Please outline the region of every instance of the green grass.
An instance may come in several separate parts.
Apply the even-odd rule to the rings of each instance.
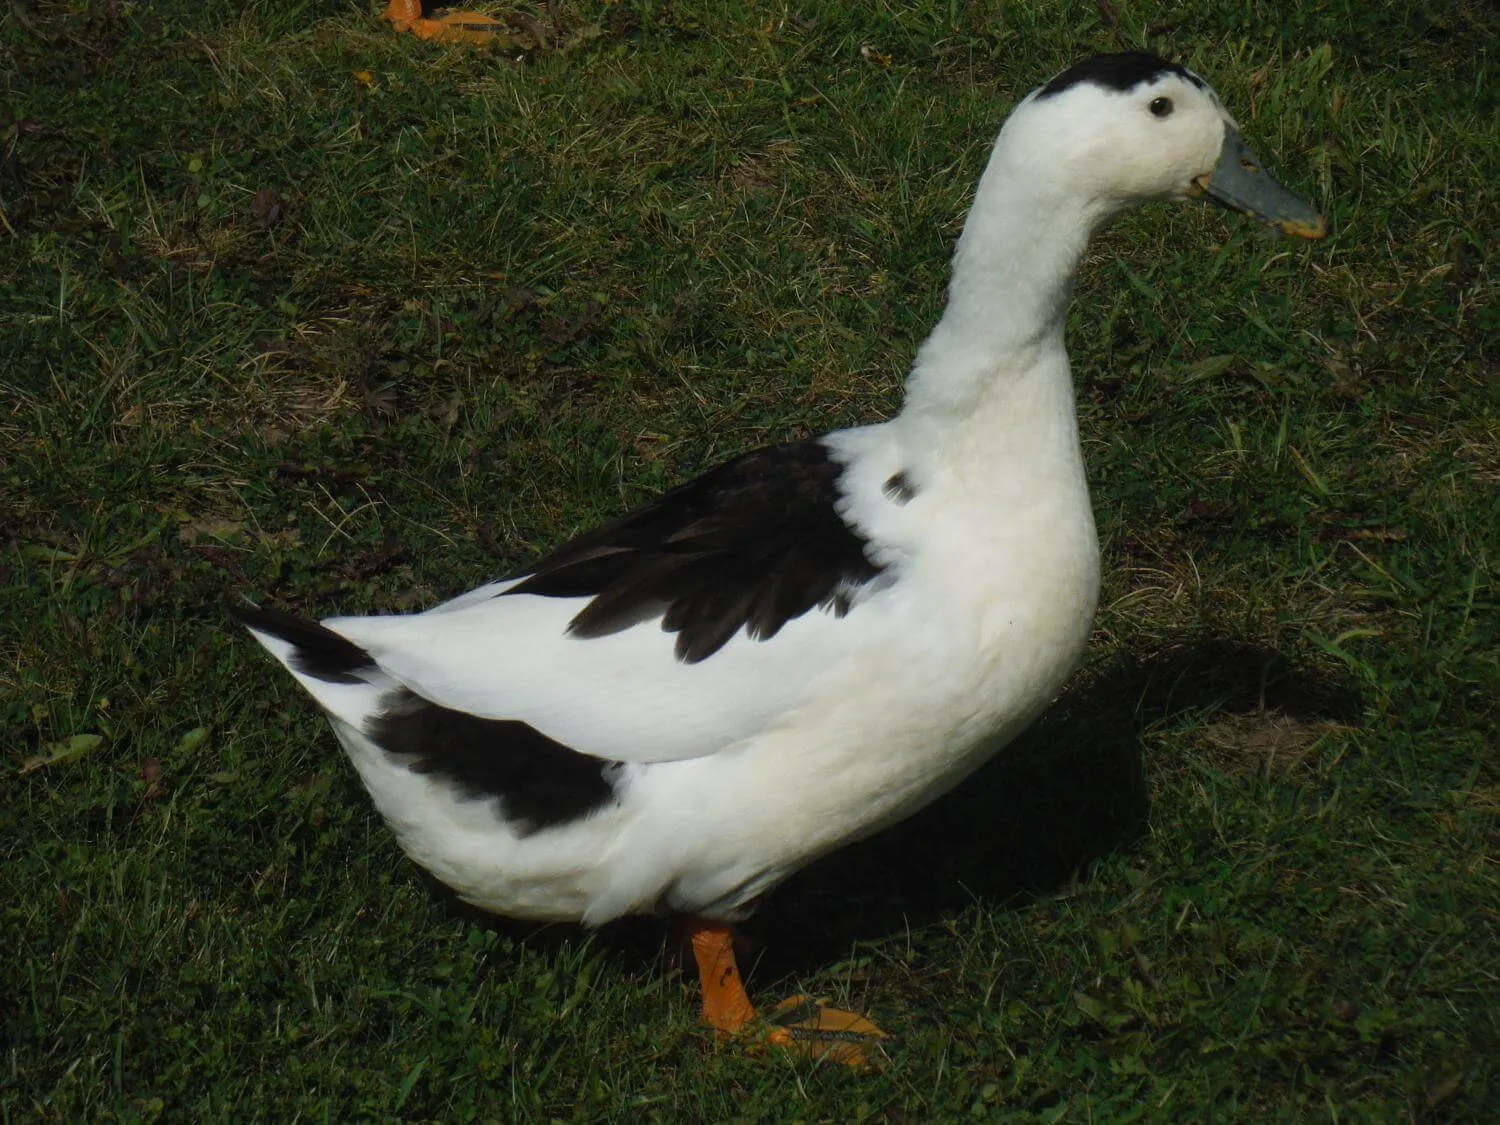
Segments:
[[[504,53],[449,50],[390,35],[360,2],[21,0],[0,13],[0,849],[0,1114],[4,1121],[227,1120],[1493,1120],[1500,1111],[1500,646],[1494,572],[1500,536],[1500,331],[1494,275],[1500,169],[1494,14],[1478,1],[1320,3],[566,4],[528,7]],[[912,352],[939,312],[949,251],[989,143],[1013,100],[1073,58],[1122,44],[1170,51],[1211,78],[1259,151],[1331,217],[1328,241],[1296,246],[1208,209],[1151,207],[1105,234],[1081,279],[1069,332],[1108,577],[1091,658],[1063,701],[1022,743],[934,810],[790,882],[750,928],[765,945],[751,987],[770,998],[798,987],[864,1007],[903,1035],[889,1062],[866,1076],[721,1048],[694,1026],[696,995],[665,956],[659,923],[529,932],[468,914],[400,857],[310,703],[223,613],[242,594],[311,614],[415,609],[486,579],[717,459],[763,442],[888,415]]]

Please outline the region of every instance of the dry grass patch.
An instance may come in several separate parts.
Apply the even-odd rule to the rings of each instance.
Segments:
[[[1329,737],[1350,729],[1347,725],[1327,720],[1308,720],[1272,709],[1262,709],[1251,713],[1221,716],[1192,731],[1192,741],[1200,746],[1210,762],[1232,776],[1256,774],[1275,780],[1284,780],[1295,774]]]

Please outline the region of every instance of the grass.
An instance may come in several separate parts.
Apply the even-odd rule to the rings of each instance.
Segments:
[[[0,1112],[4,1121],[151,1120],[1492,1120],[1500,1108],[1499,643],[1494,582],[1500,519],[1495,233],[1500,227],[1494,13],[1478,2],[928,4],[568,3],[521,7],[503,52],[449,50],[390,35],[360,2],[20,0],[0,15],[0,684],[4,704],[0,815]],[[222,611],[242,593],[307,613],[412,610],[502,572],[574,532],[741,448],[889,414],[911,355],[940,309],[947,257],[990,140],[1012,101],[1072,58],[1120,46],[1153,45],[1209,75],[1257,148],[1331,217],[1327,242],[1295,246],[1207,209],[1152,207],[1107,232],[1082,276],[1069,332],[1108,577],[1091,657],[1064,699],[1021,744],[932,811],[790,882],[751,928],[766,943],[751,985],[768,998],[799,987],[866,1008],[904,1036],[886,1066],[862,1076],[719,1048],[694,1026],[695,995],[664,956],[657,922],[531,932],[466,913],[399,856],[312,707]]]

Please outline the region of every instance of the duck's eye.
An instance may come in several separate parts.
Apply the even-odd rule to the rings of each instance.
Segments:
[[[1156,97],[1149,105],[1149,109],[1152,114],[1159,118],[1164,118],[1170,115],[1173,110],[1173,103],[1171,99],[1167,97]]]

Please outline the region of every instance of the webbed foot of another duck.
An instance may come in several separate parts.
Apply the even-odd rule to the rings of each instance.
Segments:
[[[391,0],[384,17],[397,32],[409,32],[422,39],[432,39],[447,42],[462,42],[475,43],[495,41],[495,37],[504,33],[506,28],[500,20],[474,12],[451,11],[436,5],[427,5],[418,0]]]

